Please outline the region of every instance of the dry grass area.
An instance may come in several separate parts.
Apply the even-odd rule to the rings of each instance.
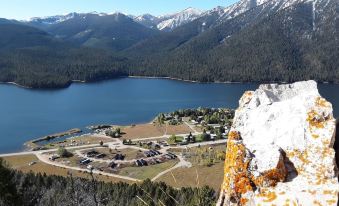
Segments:
[[[172,160],[159,164],[152,165],[140,167],[126,167],[119,170],[118,174],[120,175],[127,176],[138,179],[143,180],[147,179],[148,178],[150,179],[154,177],[159,173],[174,166],[174,165],[178,163],[178,160]]]
[[[170,135],[175,134],[182,134],[192,132],[192,131],[188,126],[184,124],[178,125],[161,125],[155,124],[151,123],[153,124],[141,124],[133,126],[129,126],[122,128],[122,132],[126,134],[121,135],[123,139],[133,139],[155,137],[165,135],[166,131],[168,132],[166,133]]]
[[[193,126],[194,129],[198,132],[203,132],[204,131],[204,127],[200,126]]]
[[[39,161],[37,157],[34,155],[23,155],[21,156],[15,156],[5,157],[3,158],[10,167],[25,173],[33,172],[35,173],[39,173],[43,174],[44,173],[47,175],[55,175],[67,177],[70,172],[74,177],[88,178],[91,178],[89,174],[84,172],[71,170],[58,167],[47,164]],[[130,183],[132,182],[126,180],[102,175],[96,175],[94,176],[97,180],[107,182],[125,182]],[[29,164],[31,162],[33,161],[38,162],[30,167]]]
[[[178,125],[168,125],[167,130],[167,134],[170,135],[175,134],[173,135],[180,134],[186,134],[192,132],[194,132],[185,124],[182,124]]]
[[[194,161],[196,157],[192,157],[187,160],[193,163],[193,167],[189,168],[180,168],[176,169],[170,173],[166,174],[156,181],[162,181],[174,187],[188,187],[186,186],[194,187],[207,185],[213,188],[217,191],[219,190],[223,179],[224,165],[224,161],[220,160],[216,160],[216,162],[212,166],[200,165]],[[225,144],[217,144],[215,145],[201,146],[200,148],[196,147],[190,149],[190,152],[194,153],[198,153],[202,151],[209,151],[209,148],[213,148],[213,150],[225,151]],[[175,153],[180,153],[187,150],[179,148],[172,148],[168,150]]]
[[[207,185],[213,188],[217,191],[220,189],[221,184],[223,180],[223,169],[224,163],[218,163],[210,167],[204,166],[194,166],[190,168],[178,168],[172,171],[172,173],[168,173],[159,178],[157,181],[161,181],[166,183],[174,187],[180,188],[181,187],[201,187]]]
[[[164,135],[165,131],[166,131],[164,126],[160,126],[155,124],[140,124],[133,126],[129,126],[122,128],[122,132],[126,134],[121,135],[123,139],[133,139],[142,138],[155,137]]]

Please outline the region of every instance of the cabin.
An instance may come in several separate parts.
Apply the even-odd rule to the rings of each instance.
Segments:
[[[198,124],[198,122],[194,120],[191,120],[191,124],[196,125]]]
[[[166,122],[167,121],[173,119],[173,116],[170,114],[164,114],[164,118]]]
[[[207,125],[215,129],[219,129],[221,126],[218,124],[209,124]]]

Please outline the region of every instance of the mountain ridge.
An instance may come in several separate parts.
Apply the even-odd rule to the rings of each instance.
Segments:
[[[67,46],[66,52],[86,50],[85,54],[95,48],[105,51],[99,51],[106,58],[97,58],[102,61],[106,61],[111,58],[119,61],[113,63],[117,67],[110,69],[105,66],[105,72],[96,68],[100,65],[109,65],[112,63],[95,61],[97,65],[91,64],[79,78],[73,72],[78,70],[81,66],[77,64],[76,68],[67,64],[62,66],[65,77],[69,81],[76,76],[79,80],[95,81],[103,78],[103,74],[113,70],[114,74],[166,77],[205,82],[217,81],[226,82],[230,81],[245,82],[251,81],[262,82],[289,82],[310,79],[329,82],[339,82],[339,50],[338,34],[339,26],[338,16],[339,4],[336,0],[275,0],[265,1],[243,0],[228,7],[217,7],[211,10],[201,13],[199,17],[169,31],[162,31],[150,28],[134,21],[137,17],[127,16],[123,14],[100,15],[96,13],[77,16],[75,20],[68,20],[43,29],[48,37]],[[34,72],[34,75],[23,74],[20,68],[27,65],[15,56],[8,58],[8,53],[1,66],[7,70],[0,75],[0,79],[14,81],[19,76],[27,82],[32,79],[37,82],[42,81],[36,78],[39,71]],[[26,45],[32,47],[37,46],[34,50],[35,55],[31,55],[32,49],[24,49],[24,55],[31,59],[29,62],[39,63],[47,68],[53,66],[36,55],[43,55],[43,50],[39,51],[39,45]],[[0,28],[2,23],[7,24],[28,24],[6,20],[0,20]],[[42,70],[55,78],[53,69],[47,70]],[[43,49],[57,50],[55,45],[49,45]],[[62,55],[58,54],[52,61],[57,61]],[[21,49],[20,45],[14,47],[16,52]],[[156,18],[150,15],[146,15],[149,19]],[[96,72],[102,72],[97,79]],[[26,36],[21,35],[22,43]],[[116,75],[106,75],[110,77]],[[73,54],[69,56],[74,58]]]

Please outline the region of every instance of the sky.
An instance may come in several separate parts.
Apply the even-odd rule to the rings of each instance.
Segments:
[[[96,11],[97,12],[112,13],[117,11],[128,14],[137,15],[148,13],[155,15],[160,15],[172,13],[191,7],[197,8],[203,10],[211,9],[217,6],[227,6],[237,1],[238,0],[0,0],[0,17],[10,19],[25,20],[34,17],[40,17],[61,14],[66,14],[72,12],[78,12],[83,13]]]

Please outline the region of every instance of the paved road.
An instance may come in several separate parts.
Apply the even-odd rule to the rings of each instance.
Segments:
[[[181,155],[178,155],[179,161],[179,163],[178,163],[174,166],[170,168],[159,173],[159,174],[152,178],[152,181],[154,181],[167,173],[177,168],[181,167],[186,168],[184,167],[188,168],[192,166],[192,164],[184,159]]]
[[[49,149],[47,150],[31,151],[29,151],[13,153],[0,154],[0,157],[17,156],[24,155],[36,154],[34,155],[44,153],[57,151],[57,149]],[[100,145],[98,144],[90,144],[86,145],[76,146],[66,147],[67,150],[76,149],[80,149],[90,147],[96,147]]]
[[[49,160],[47,155],[39,154],[35,155],[37,156],[39,160],[47,164],[48,164],[59,167],[73,170],[78,171],[89,172],[89,170],[88,169],[84,169],[77,167],[66,166],[66,165],[59,163],[55,161],[51,161]],[[108,173],[96,170],[92,170],[93,174],[97,174],[102,175],[113,177],[127,180],[132,181],[141,181],[141,180],[125,176],[118,175],[110,173]]]

